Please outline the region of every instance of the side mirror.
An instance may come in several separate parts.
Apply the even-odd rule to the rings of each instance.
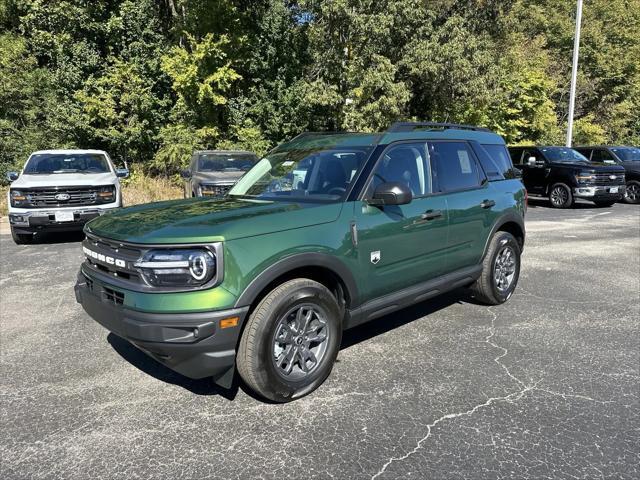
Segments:
[[[180,172],[180,176],[184,179],[188,179],[191,178],[191,171],[187,169],[188,170],[183,170]]]
[[[369,203],[373,205],[402,205],[410,203],[412,200],[412,192],[407,184],[399,182],[386,182],[377,186],[374,192],[373,197]]]
[[[129,175],[129,170],[126,168],[122,168],[124,169],[116,169],[116,176],[120,178],[127,178]]]
[[[532,156],[530,156],[527,161],[527,164],[530,166],[535,167],[536,165],[536,157]]]
[[[7,175],[7,179],[12,182],[18,179],[19,175],[19,173],[15,172],[8,172]]]

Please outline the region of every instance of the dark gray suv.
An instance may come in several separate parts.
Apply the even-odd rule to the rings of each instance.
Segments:
[[[184,170],[181,174],[185,181],[184,194],[185,198],[205,196],[219,197],[224,195],[246,171],[250,169],[259,159],[255,153],[247,151],[204,150],[194,152],[188,170]]]

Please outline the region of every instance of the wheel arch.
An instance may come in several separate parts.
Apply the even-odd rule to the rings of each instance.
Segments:
[[[524,221],[522,217],[514,212],[509,212],[501,217],[495,223],[491,231],[486,240],[482,258],[484,258],[487,252],[492,237],[499,231],[504,231],[513,235],[516,239],[520,247],[521,251],[524,249],[525,238],[526,234]]]
[[[334,256],[321,253],[303,253],[293,255],[280,260],[267,268],[255,278],[251,282],[237,299],[234,307],[245,306],[254,306],[270,291],[278,285],[293,278],[308,278],[323,284],[336,295],[340,308],[345,309],[358,305],[358,289],[352,273],[344,263]]]

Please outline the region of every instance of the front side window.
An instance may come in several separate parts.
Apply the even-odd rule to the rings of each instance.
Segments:
[[[591,158],[591,162],[602,162],[611,164],[615,164],[616,162],[614,157],[608,150],[604,149],[594,149]]]
[[[630,147],[616,147],[611,149],[622,161],[627,162],[640,162],[640,148]]]
[[[242,154],[204,153],[199,155],[197,163],[197,172],[238,171],[247,171],[259,160],[254,155]]]
[[[397,182],[406,184],[410,189],[414,198],[422,196],[431,192],[431,177],[427,162],[426,147],[426,143],[403,143],[392,146],[385,151],[376,165],[366,196],[371,197],[378,185],[388,182]]]
[[[481,173],[470,146],[464,142],[428,142],[428,151],[432,166],[434,181],[434,187],[440,192],[448,192],[479,187],[484,177]]]
[[[540,149],[549,161],[560,163],[589,163],[588,159],[583,155],[577,151],[571,148],[565,147],[546,147]]]
[[[291,200],[315,202],[328,202],[337,201],[344,197],[372,150],[372,146],[354,146],[342,147],[338,145],[318,146],[309,145],[306,149],[302,144],[297,148],[288,148],[274,151],[258,162],[229,192],[230,196],[263,200]]]
[[[89,174],[110,172],[110,168],[107,160],[105,156],[101,154],[89,154],[85,153],[79,154],[36,154],[32,155],[25,166],[24,173],[33,175],[40,174],[82,173]]]

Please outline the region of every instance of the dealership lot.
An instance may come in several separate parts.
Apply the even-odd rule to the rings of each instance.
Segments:
[[[287,405],[270,405],[255,399],[239,387],[224,392],[208,381],[188,380],[154,362],[92,321],[74,301],[73,286],[81,255],[78,236],[51,236],[32,246],[15,246],[8,234],[0,235],[0,369],[0,478],[339,478],[638,478],[640,457],[640,324],[640,208],[619,204],[606,210],[585,203],[572,210],[551,210],[545,202],[533,202],[527,215],[528,235],[519,287],[510,302],[498,307],[477,306],[462,291],[380,319],[345,334],[342,349],[331,377],[315,394]]]

